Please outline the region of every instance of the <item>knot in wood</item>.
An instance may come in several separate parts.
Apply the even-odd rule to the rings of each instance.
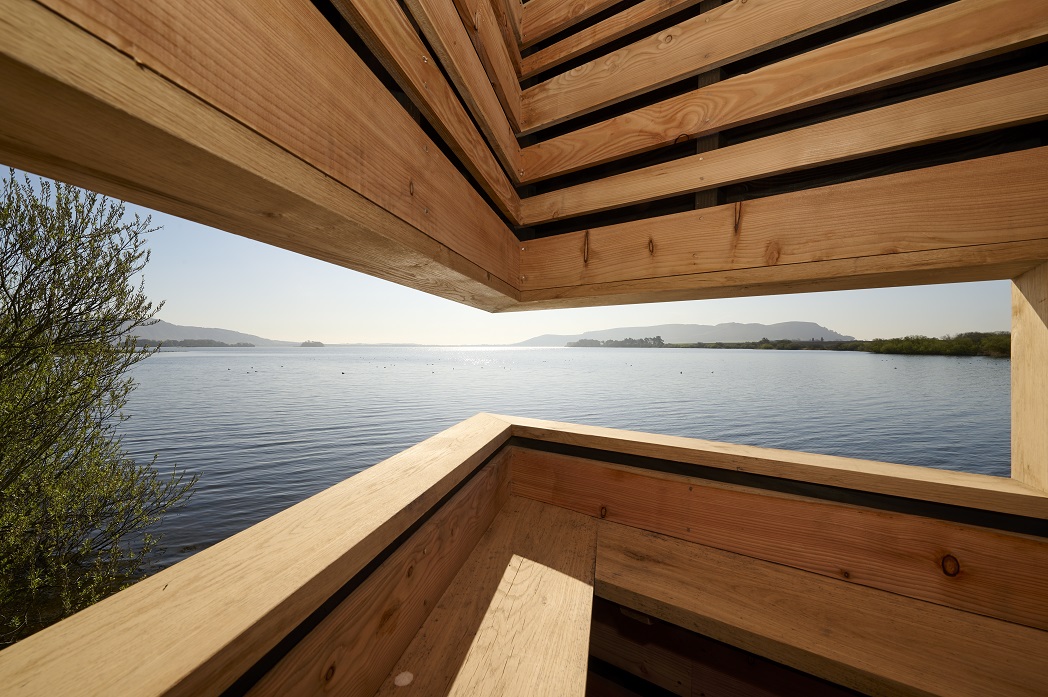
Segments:
[[[941,559],[941,566],[944,574],[950,577],[954,577],[958,575],[960,570],[960,567],[958,559],[952,555],[948,554]]]

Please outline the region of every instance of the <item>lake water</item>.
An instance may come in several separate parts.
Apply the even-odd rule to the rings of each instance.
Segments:
[[[270,516],[478,412],[483,411],[1007,476],[1010,456],[1009,361],[985,358],[887,356],[844,352],[660,349],[332,347],[326,348],[187,349],[161,352],[134,368],[139,387],[128,403],[124,445],[137,459],[159,454],[159,467],[177,464],[201,475],[190,505],[164,522],[165,566]]]

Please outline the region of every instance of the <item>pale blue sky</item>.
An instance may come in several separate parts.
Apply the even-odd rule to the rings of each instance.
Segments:
[[[176,324],[226,328],[274,339],[299,341],[308,339],[331,343],[403,342],[433,344],[511,343],[546,333],[568,334],[619,326],[642,326],[669,323],[691,323],[811,321],[863,339],[919,333],[934,336],[969,331],[1008,330],[1010,321],[1010,285],[1008,281],[623,306],[491,314],[365,275],[164,214],[152,213],[154,222],[164,227],[148,239],[153,256],[145,273],[147,294],[154,300],[167,300],[160,318]]]

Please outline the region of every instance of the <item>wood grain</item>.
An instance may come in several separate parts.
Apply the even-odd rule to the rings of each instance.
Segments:
[[[737,0],[687,20],[676,26],[641,40],[527,89],[522,96],[522,132],[529,133],[721,66],[897,3],[902,0],[823,0],[813,4],[807,0]]]
[[[509,56],[517,79],[521,78],[522,72],[522,59],[517,35],[512,25],[513,21],[505,0],[488,0],[493,11],[496,23],[503,38],[503,43]]]
[[[435,60],[423,43],[400,6],[391,0],[333,0],[332,4],[350,24],[440,135],[512,223],[520,224],[520,200],[513,186],[488,147]]]
[[[452,0],[404,0],[406,5],[451,79],[506,171],[514,182],[519,182],[520,162],[520,150],[513,130],[480,58],[474,48]]]
[[[510,429],[502,419],[480,414],[234,536],[215,545],[0,652],[0,681],[7,695],[218,695],[504,443]]]
[[[591,609],[596,527],[592,518],[524,499],[512,498],[473,552],[416,637],[383,683],[379,695],[584,695]],[[411,673],[410,684],[397,686],[394,680],[405,673]]]
[[[521,28],[521,47],[525,48],[568,28],[615,4],[618,0],[531,0],[523,5],[520,22]]]
[[[522,181],[527,183],[574,171],[666,145],[684,137],[696,137],[894,83],[1033,44],[1048,38],[1048,5],[1017,0],[961,0],[955,3],[879,28],[721,82],[524,148],[521,153]]]
[[[499,416],[512,425],[512,434],[517,437],[704,466],[901,497],[1046,519],[1048,515],[1048,495],[1007,478],[791,451],[740,445],[512,416]]]
[[[453,0],[456,8],[494,89],[512,129],[516,132],[520,127],[521,92],[519,81],[519,65],[515,67],[509,52],[506,48],[490,0]]]
[[[677,13],[699,4],[701,0],[643,0],[618,12],[596,24],[581,30],[550,46],[534,52],[522,60],[522,78],[528,78],[555,67],[574,58],[629,34],[637,31]]]
[[[1048,493],[1048,261],[1014,279],[1012,290],[1012,347],[1011,370],[1012,439],[1012,478],[1040,491]]]
[[[501,453],[476,475],[295,647],[247,693],[253,697],[321,695],[333,693],[345,696],[371,697],[398,660],[508,498],[508,465]]]
[[[1048,633],[847,583],[600,520],[595,589],[600,596],[869,695],[1042,695],[1044,685],[1043,656],[1048,654]]]
[[[1048,629],[1048,541],[944,521],[707,482],[700,479],[653,472],[574,457],[518,448],[511,457],[512,494],[620,523],[873,588],[1042,629]],[[952,576],[944,572],[943,561],[948,555],[959,563],[960,573]]]
[[[708,190],[720,186],[860,158],[1036,121],[1048,115],[1048,68],[1040,68],[738,144],[527,198],[520,207],[523,225],[533,225],[683,194]]]

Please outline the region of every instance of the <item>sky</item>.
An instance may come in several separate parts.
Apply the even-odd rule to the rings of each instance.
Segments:
[[[166,303],[158,317],[175,324],[231,329],[271,339],[333,343],[406,343],[451,345],[515,343],[542,334],[574,334],[597,329],[677,323],[712,324],[731,322],[771,324],[786,321],[809,321],[860,339],[885,338],[915,334],[938,336],[962,332],[1008,330],[1010,323],[1010,281],[1006,281],[605,307],[493,314],[172,216],[131,206],[128,210],[149,214],[162,229],[146,238],[152,255],[144,273],[147,296]]]

